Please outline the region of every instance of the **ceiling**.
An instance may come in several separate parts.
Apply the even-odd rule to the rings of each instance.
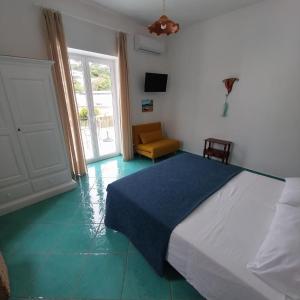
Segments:
[[[263,0],[166,0],[166,13],[170,18],[184,26],[186,26],[196,22],[211,18],[236,9],[262,1]],[[139,23],[146,25],[150,24],[162,14],[162,0],[92,0],[110,9],[128,16],[134,19]]]

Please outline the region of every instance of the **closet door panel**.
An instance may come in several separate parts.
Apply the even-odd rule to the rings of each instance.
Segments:
[[[53,90],[50,71],[43,68],[29,68],[23,69],[19,67],[7,66],[2,73],[4,80],[4,85],[7,92],[14,120],[18,130],[18,134],[30,177],[36,177],[65,169],[67,167],[63,144],[59,130],[59,120],[57,119],[54,100],[56,100]]]
[[[53,109],[52,100],[49,96],[51,93],[49,86],[50,85],[48,75],[44,70],[27,70],[26,73],[21,71],[15,72],[10,67],[10,71],[6,76],[6,86],[9,90],[9,95],[13,101],[11,105],[15,108],[13,112],[16,123],[28,130],[33,130],[40,127],[41,125],[46,126],[53,123],[55,118]]]
[[[11,115],[7,105],[6,96],[0,80],[0,187],[2,187],[17,183],[23,181],[27,179],[27,175],[17,138],[16,130],[13,125],[11,121]]]
[[[24,182],[16,185],[11,186],[7,188],[0,189],[0,204],[10,202],[16,199],[28,196],[33,193],[31,186],[32,185],[28,182]]]

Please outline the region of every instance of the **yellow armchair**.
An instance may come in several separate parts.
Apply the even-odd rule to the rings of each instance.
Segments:
[[[158,123],[151,123],[138,125],[134,125],[132,128],[133,135],[134,151],[139,154],[147,157],[153,160],[160,157],[171,153],[175,153],[180,147],[180,142],[176,140],[163,137],[161,123],[157,122]]]

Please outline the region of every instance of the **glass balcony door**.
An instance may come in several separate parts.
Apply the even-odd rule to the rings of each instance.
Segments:
[[[119,138],[118,109],[117,105],[115,63],[114,59],[107,59],[69,53],[70,63],[78,110],[82,137],[86,160],[90,162],[120,154],[119,145]]]

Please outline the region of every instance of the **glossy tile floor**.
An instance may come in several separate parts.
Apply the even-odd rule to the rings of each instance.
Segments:
[[[130,162],[123,162],[121,156],[92,164],[88,165],[88,176],[78,181],[78,187],[74,190],[49,199],[16,212],[0,217],[0,248],[5,258],[9,271],[12,293],[12,299],[36,298],[41,297],[48,299],[95,299],[112,300],[116,299],[137,300],[191,300],[204,299],[181,277],[174,271],[170,270],[165,278],[158,277],[143,258],[123,234],[105,228],[104,223],[106,189],[107,185],[117,179],[152,165],[150,160],[140,158]]]

